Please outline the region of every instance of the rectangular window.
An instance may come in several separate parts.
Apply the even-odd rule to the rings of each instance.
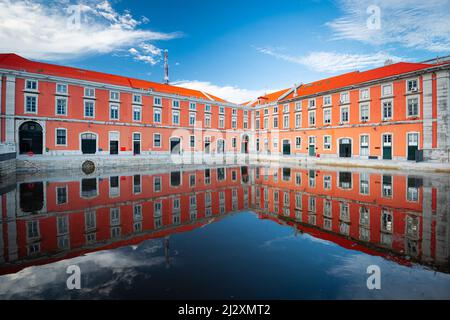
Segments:
[[[155,133],[153,136],[153,146],[158,148],[161,147],[161,135],[159,133]]]
[[[325,109],[324,109],[323,113],[324,121],[323,119],[325,125],[326,124],[331,124],[331,108],[327,108]]]
[[[277,117],[273,117],[273,128],[278,128],[278,117],[276,116]]]
[[[219,106],[219,114],[224,114],[225,112],[225,108],[223,106]]]
[[[349,107],[342,107],[341,110],[341,123],[348,123],[349,121]]]
[[[369,135],[361,135],[360,138],[360,156],[369,156]]]
[[[417,79],[411,79],[413,80],[408,80],[407,83],[407,91],[410,92],[417,92],[418,90],[418,83]]]
[[[25,89],[29,91],[37,91],[38,89],[38,82],[35,80],[26,80],[25,85]]]
[[[224,126],[224,116],[219,116],[219,128],[224,128],[225,124]]]
[[[360,193],[364,195],[368,195],[369,193],[369,174],[365,173],[360,173]]]
[[[235,129],[237,128],[237,120],[234,116],[232,119],[232,128]]]
[[[369,120],[369,104],[361,104],[360,107],[360,121],[365,122]]]
[[[331,95],[326,95],[328,96],[324,96],[323,99],[323,105],[326,106],[331,106],[332,104]]]
[[[248,129],[248,118],[244,118],[243,123],[243,127],[244,129]]]
[[[233,137],[232,140],[232,148],[236,148],[237,146],[237,141],[236,137]]]
[[[361,89],[360,92],[360,100],[368,100],[370,97],[370,93],[369,89]]]
[[[67,115],[67,98],[59,97],[60,98],[56,98],[56,115]]]
[[[59,94],[66,95],[68,92],[68,88],[67,84],[57,84],[56,87],[56,93]]]
[[[289,109],[289,104],[285,104],[283,107],[283,112],[285,113],[289,113],[290,109],[289,111],[290,107]]]
[[[67,143],[67,133],[66,129],[56,129],[56,144],[59,145],[66,145]]]
[[[301,111],[302,109],[302,103],[303,102],[299,101],[295,103],[295,111]]]
[[[110,119],[113,120],[119,120],[119,105],[113,104],[111,104],[110,107]]]
[[[301,127],[301,113],[297,113],[295,116],[295,124],[296,128],[297,128]]]
[[[120,96],[119,92],[115,91],[110,91],[110,100],[113,101],[118,101],[120,100]]]
[[[141,121],[141,107],[139,107],[135,106],[134,108],[133,106],[133,121],[139,121],[137,122]]]
[[[25,98],[25,113],[37,113],[37,96],[31,95],[26,95]]]
[[[95,96],[95,89],[91,88],[85,88],[84,91],[84,96],[90,98],[94,98]]]
[[[387,120],[392,119],[392,101],[384,101],[382,105],[383,109],[382,112],[383,120]]]
[[[191,148],[195,148],[195,136],[191,135],[190,138],[190,146]]]
[[[160,97],[154,97],[154,106],[160,106],[162,105],[162,101]]]
[[[325,175],[323,179],[323,183],[324,189],[329,190],[331,189],[331,179],[332,179],[330,175]]]
[[[139,94],[133,94],[133,103],[140,104],[142,103],[142,96]]]
[[[65,186],[63,187],[57,187],[56,190],[56,203],[59,205],[67,203],[67,187]]]
[[[382,88],[382,96],[384,97],[391,96],[392,94],[392,85],[390,84],[386,84],[388,85],[383,85]]]
[[[407,101],[407,113],[408,117],[416,117],[419,115],[419,111],[418,98],[408,98]]]
[[[172,111],[172,124],[177,125],[179,125],[180,121],[180,113],[181,112],[173,110],[175,111]]]
[[[196,114],[194,113],[189,113],[189,124],[190,126],[194,126],[195,124],[196,118]]]
[[[256,119],[255,122],[255,127],[258,131],[260,128],[260,119]]]
[[[278,114],[278,106],[274,106],[273,110],[273,114]]]
[[[331,148],[331,136],[327,135],[323,137],[325,138],[324,139],[323,141],[324,145],[323,146],[324,150],[330,150]]]
[[[192,102],[190,102],[189,106],[189,110],[195,111],[196,109],[196,103]]]
[[[211,112],[211,105],[205,105],[205,112]]]
[[[296,137],[296,149],[301,149],[301,137]]]
[[[284,115],[283,118],[283,127],[286,128],[284,129],[289,128],[289,115]]]
[[[172,108],[178,108],[176,109],[180,108],[180,101],[178,100],[173,100],[172,103]]]
[[[84,101],[84,116],[87,117],[93,118],[95,114],[94,106],[94,102],[92,101]]]
[[[315,119],[315,111],[310,111],[309,114],[309,126],[315,126],[316,122],[315,121],[316,117]]]
[[[268,119],[269,121],[268,117],[265,117],[264,120],[264,124],[263,129],[267,129],[268,127]]]
[[[153,178],[153,186],[154,192],[160,192],[162,187],[161,177],[157,176]]]
[[[348,92],[344,92],[342,93],[341,94],[340,98],[340,102],[341,104],[348,103],[349,103],[349,94]]]
[[[232,111],[232,115],[235,116],[237,115],[237,109],[233,108]]]
[[[308,100],[308,107],[311,108],[315,108],[316,104],[316,100],[315,99],[312,99]]]
[[[154,111],[154,122],[157,123],[161,123],[161,109],[157,108],[155,108]]]
[[[205,127],[210,127],[211,125],[211,115],[209,114],[205,114]]]

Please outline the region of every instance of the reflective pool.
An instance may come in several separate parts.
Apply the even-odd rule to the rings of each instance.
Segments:
[[[107,173],[89,175],[65,174],[18,176],[16,182],[2,185],[0,244],[0,299],[76,299],[80,298],[107,299],[151,298],[156,299],[223,299],[316,299],[413,298],[450,299],[449,247],[450,243],[450,176],[444,175],[320,168],[246,166],[168,168],[119,174]],[[70,289],[78,274],[80,289]]]

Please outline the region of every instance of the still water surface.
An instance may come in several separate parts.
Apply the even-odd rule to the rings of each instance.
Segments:
[[[165,299],[173,298],[186,299],[208,298],[301,299],[425,298],[450,299],[449,236],[449,177],[445,175],[428,175],[379,172],[320,170],[242,166],[232,167],[173,168],[118,174],[19,177],[17,183],[2,187],[0,258],[0,299],[117,299],[142,298]],[[81,290],[69,290],[66,285],[67,266],[77,265],[81,272]],[[377,265],[381,271],[381,290],[367,290],[367,266]]]

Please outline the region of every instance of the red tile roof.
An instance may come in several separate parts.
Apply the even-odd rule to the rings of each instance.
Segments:
[[[266,104],[278,101],[278,99],[284,94],[286,93],[291,89],[289,88],[285,89],[284,89],[261,96],[256,99],[245,104],[243,105],[255,106],[261,104]]]
[[[428,68],[434,65],[431,64],[419,63],[411,63],[401,62],[362,72],[356,71],[348,73],[302,85],[297,91],[298,96],[306,96],[335,89],[352,85],[355,85],[374,80],[402,74]],[[293,98],[294,96],[293,92],[292,92],[281,100],[285,100]]]
[[[38,73],[61,77],[77,79],[127,87],[138,89],[143,89],[147,90],[151,88],[154,91],[163,93],[174,94],[187,97],[191,97],[218,102],[228,102],[213,95],[196,90],[179,87],[160,83],[153,82],[121,76],[81,69],[45,63],[33,61],[12,53],[0,54],[0,68],[10,69],[29,72],[30,73]]]

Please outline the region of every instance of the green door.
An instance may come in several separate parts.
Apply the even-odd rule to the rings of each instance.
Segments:
[[[390,146],[383,146],[383,159],[387,160],[391,160],[392,158],[392,147]]]
[[[309,146],[309,156],[314,156],[316,155],[315,150],[315,145],[311,144]]]
[[[392,158],[392,135],[390,134],[384,134],[382,138],[383,146],[383,159],[386,160],[391,160]]]
[[[413,161],[417,160],[416,159],[416,152],[418,149],[418,133],[409,133],[407,136],[408,150],[407,159]]]

